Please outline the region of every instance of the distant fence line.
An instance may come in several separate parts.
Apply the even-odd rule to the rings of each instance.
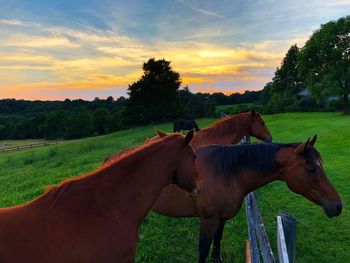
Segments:
[[[23,145],[8,147],[0,149],[0,153],[5,153],[10,152],[17,151],[34,148],[46,146],[58,144],[61,144],[65,142],[66,141],[55,141],[51,142],[46,142],[33,144]]]

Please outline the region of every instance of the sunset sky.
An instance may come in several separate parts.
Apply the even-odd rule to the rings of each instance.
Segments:
[[[192,91],[210,92],[219,91],[228,93],[262,89],[272,76],[290,46],[295,43],[301,48],[309,36],[322,24],[350,14],[350,0],[290,1],[254,0],[195,1],[177,0],[172,1],[150,0],[146,1],[72,0],[0,0],[0,98],[16,98],[50,100],[70,98],[81,98],[85,99],[125,96],[128,85],[139,79],[142,73],[141,69],[142,63],[153,57],[172,61],[173,69],[181,74],[183,86],[188,85]]]

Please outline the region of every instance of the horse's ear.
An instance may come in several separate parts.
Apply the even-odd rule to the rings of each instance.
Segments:
[[[252,117],[255,117],[256,113],[257,112],[253,109],[252,111],[251,109],[251,113]]]
[[[306,152],[304,151],[306,151],[310,144],[310,138],[307,138],[309,139],[305,142],[301,144],[296,148],[295,148],[294,152],[298,154],[302,154]]]
[[[313,138],[311,140],[309,144],[310,146],[314,146],[315,143],[317,139],[317,134],[315,134]]]
[[[162,138],[168,135],[167,134],[167,133],[161,131],[157,129],[156,128],[156,132],[159,137]]]
[[[185,145],[187,146],[191,141],[193,137],[194,132],[195,131],[191,130],[186,134],[185,139]]]

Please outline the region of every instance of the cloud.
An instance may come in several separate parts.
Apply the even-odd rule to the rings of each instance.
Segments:
[[[23,25],[23,22],[21,20],[11,19],[5,20],[7,19],[1,19],[0,22],[0,24],[10,25],[15,26],[19,26]]]
[[[200,8],[190,7],[194,10],[204,15],[212,16],[217,17],[223,17],[223,16],[211,11],[205,10]]]
[[[255,76],[256,69],[268,67],[272,64],[279,63],[283,53],[271,51],[271,43],[258,44],[247,48],[240,47],[236,48],[223,47],[215,44],[186,42],[182,43],[168,42],[160,42],[151,46],[132,38],[110,30],[99,30],[84,27],[80,30],[61,27],[46,27],[40,24],[36,24],[34,34],[16,34],[0,41],[0,47],[7,47],[16,48],[21,51],[14,54],[1,52],[2,59],[0,69],[6,71],[13,76],[13,81],[7,79],[6,83],[0,83],[0,87],[12,83],[12,89],[14,90],[29,86],[35,89],[52,90],[110,90],[112,86],[126,89],[128,85],[139,79],[142,74],[141,69],[142,63],[146,61],[151,57],[162,58],[172,61],[173,68],[180,73],[184,85],[198,85],[205,83],[214,85],[220,81],[237,80],[251,82],[266,81],[266,77]],[[43,71],[47,73],[47,81],[33,77],[33,71],[36,75]],[[54,48],[60,48],[66,53],[63,57],[50,50]],[[16,24],[20,26],[26,24],[26,21],[17,21]],[[47,49],[46,53],[40,50]],[[277,46],[276,41],[272,45]]]
[[[79,4],[72,0],[72,9],[49,11],[43,16],[35,10],[19,10],[10,17],[0,20],[0,73],[0,96],[4,96],[4,88],[8,94],[19,94],[21,90],[33,90],[38,95],[41,89],[44,95],[51,92],[73,94],[83,94],[83,90],[89,93],[105,94],[114,90],[125,93],[127,86],[140,78],[142,64],[150,58],[170,60],[174,70],[180,73],[183,85],[188,85],[194,90],[221,90],[227,92],[244,88],[255,89],[262,88],[270,79],[290,46],[296,43],[300,48],[312,32],[320,23],[334,17],[349,4],[349,0],[325,1],[317,2],[313,0],[307,3],[298,0],[294,1],[267,3],[263,1],[230,4],[221,2],[202,1],[200,5],[196,2],[177,0],[156,5],[151,1],[137,5],[130,3],[119,4],[112,1],[105,5]],[[40,10],[53,10],[49,0]],[[52,12],[61,19],[51,19]]]
[[[51,48],[55,47],[70,48],[77,48],[81,46],[77,43],[73,43],[68,39],[62,36],[37,36],[21,34],[17,34],[19,35],[14,35],[4,40],[1,40],[0,43],[1,46],[9,47],[13,47],[36,48]]]

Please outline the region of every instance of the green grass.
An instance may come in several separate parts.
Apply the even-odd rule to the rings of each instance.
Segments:
[[[337,113],[290,113],[264,117],[276,142],[282,142],[303,141],[317,133],[318,139],[316,146],[319,150],[324,160],[324,165],[328,176],[339,192],[345,204],[342,215],[333,219],[328,219],[320,208],[301,197],[293,193],[281,182],[275,182],[259,190],[257,195],[258,201],[269,236],[272,247],[276,248],[276,228],[275,217],[281,208],[295,216],[298,220],[297,233],[297,262],[349,262],[350,254],[350,229],[349,225],[350,213],[346,205],[350,203],[350,187],[349,178],[350,164],[348,160],[350,152],[350,117],[344,117]],[[22,203],[32,199],[42,193],[46,185],[56,183],[65,178],[78,175],[91,170],[100,165],[105,157],[126,147],[142,143],[146,137],[153,137],[155,125],[127,130],[104,136],[69,142],[65,144],[45,147],[23,152],[10,153],[0,156],[0,206],[4,207]],[[137,262],[196,262],[197,256],[198,218],[184,219],[168,218],[151,212],[143,222],[138,243]],[[241,211],[234,219],[227,223],[223,239],[223,255],[226,262],[244,262],[245,241],[247,235],[244,206]],[[215,120],[210,119],[201,119],[198,124],[203,128]],[[155,126],[165,131],[171,131],[171,124],[164,124]]]

